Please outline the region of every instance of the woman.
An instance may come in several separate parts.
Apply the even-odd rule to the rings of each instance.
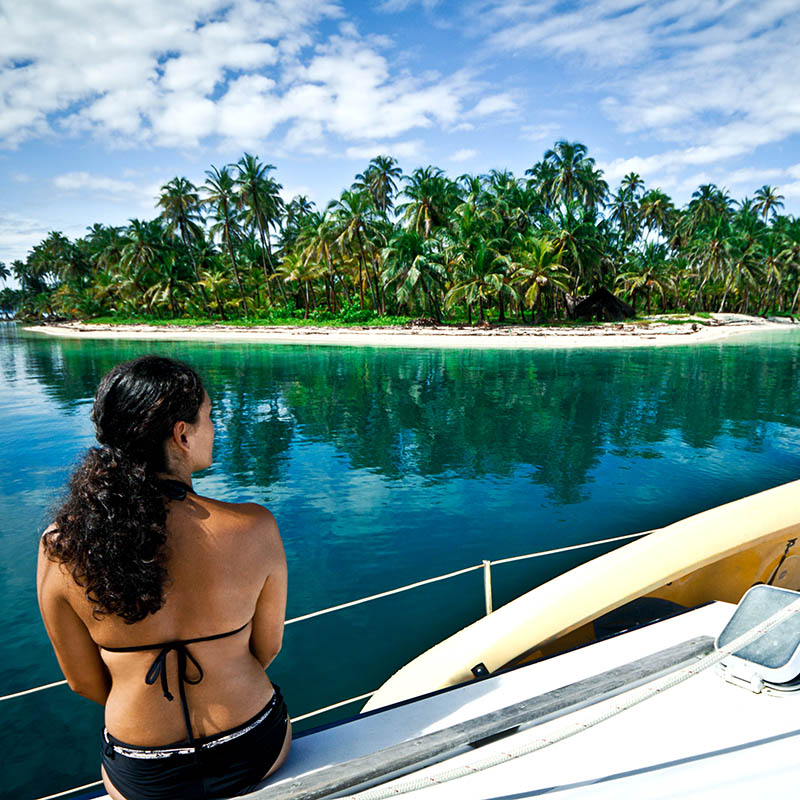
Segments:
[[[247,792],[284,762],[290,746],[291,728],[281,694],[264,672],[281,648],[287,585],[285,558],[275,519],[259,505],[222,503],[194,493],[191,474],[211,465],[214,434],[210,401],[197,374],[186,365],[163,357],[146,356],[113,368],[100,383],[92,415],[100,448],[91,448],[71,479],[68,498],[42,537],[37,580],[41,614],[62,669],[72,690],[105,706],[102,758],[102,779],[113,800],[140,800],[229,797]]]

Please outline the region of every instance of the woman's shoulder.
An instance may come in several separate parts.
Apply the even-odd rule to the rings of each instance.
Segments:
[[[64,587],[64,570],[60,561],[52,556],[49,550],[49,545],[55,542],[59,535],[58,527],[53,523],[47,527],[41,535],[39,541],[37,571],[37,586],[40,594],[44,591],[56,592],[60,594]]]
[[[259,504],[251,502],[241,503],[234,503],[203,497],[197,498],[216,519],[218,525],[227,530],[243,535],[247,535],[268,540],[279,539],[278,527],[274,515],[265,507]]]

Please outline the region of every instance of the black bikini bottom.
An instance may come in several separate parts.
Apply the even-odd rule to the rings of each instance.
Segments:
[[[186,742],[156,748],[138,747],[121,742],[103,730],[102,761],[111,784],[128,800],[207,800],[234,796],[252,791],[278,758],[284,742],[288,723],[287,709],[278,686],[274,686],[274,695],[261,712],[240,726],[211,736],[196,739],[193,747]]]

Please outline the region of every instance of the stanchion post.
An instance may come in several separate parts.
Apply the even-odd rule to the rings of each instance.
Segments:
[[[487,616],[491,614],[493,610],[492,591],[491,566],[491,561],[487,560],[483,560],[484,591],[485,599],[485,607]]]

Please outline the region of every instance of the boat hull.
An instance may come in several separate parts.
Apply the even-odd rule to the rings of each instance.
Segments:
[[[640,597],[654,597],[690,608],[715,600],[736,603],[751,585],[762,582],[800,590],[800,550],[792,540],[800,539],[800,480],[686,518],[579,566],[534,589],[441,642],[400,669],[370,698],[363,710],[368,711],[473,679],[473,668],[482,663],[490,673],[510,664],[550,655],[593,640],[594,620]]]

